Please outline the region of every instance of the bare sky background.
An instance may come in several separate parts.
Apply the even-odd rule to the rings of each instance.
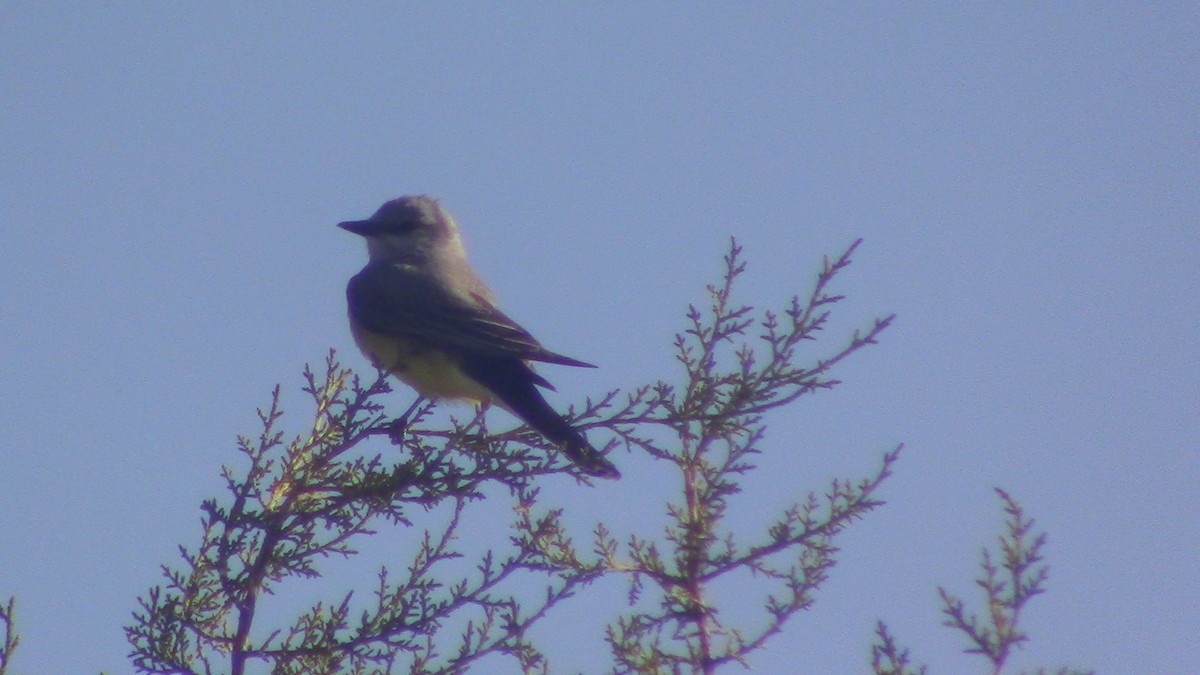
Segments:
[[[680,376],[669,347],[687,308],[717,276],[729,236],[737,236],[751,265],[739,299],[767,309],[808,288],[823,256],[866,238],[836,289],[847,294],[828,339],[895,311],[896,326],[837,372],[844,385],[777,416],[734,522],[752,524],[837,476],[863,476],[899,441],[909,450],[883,493],[889,504],[853,528],[819,602],[750,662],[761,673],[865,673],[874,621],[883,617],[934,673],[985,672],[958,636],[939,626],[937,584],[973,596],[978,549],[995,541],[1002,519],[992,486],[1008,488],[1049,533],[1050,588],[1024,615],[1033,641],[1014,658],[1012,671],[1068,665],[1112,673],[1194,673],[1200,589],[1200,7],[1194,3],[836,4],[365,4],[5,3],[0,5],[0,384],[0,597],[16,594],[23,644],[15,661],[19,673],[129,672],[121,626],[179,545],[197,540],[200,499],[219,493],[221,465],[238,465],[235,435],[256,432],[254,412],[282,382],[293,434],[308,420],[299,371],[335,347],[349,366],[366,370],[345,328],[343,285],[366,258],[361,241],[334,227],[404,193],[437,194],[462,223],[473,258],[513,316],[552,349],[602,365],[598,371],[548,370],[560,406],[611,390]],[[591,489],[551,480],[544,494],[584,529],[597,518],[651,529],[677,486],[645,457],[617,454],[625,480]],[[624,584],[597,584],[581,607],[544,632],[556,672],[600,672],[606,656],[601,630],[622,608]]]

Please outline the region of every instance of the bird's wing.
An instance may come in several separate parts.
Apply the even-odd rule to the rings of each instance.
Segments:
[[[582,367],[595,366],[548,351],[527,331],[481,296],[472,293],[470,300],[451,293],[440,283],[421,272],[405,266],[390,264],[371,264],[350,280],[347,293],[350,312],[355,320],[370,331],[394,336],[453,353],[484,356],[508,357]]]

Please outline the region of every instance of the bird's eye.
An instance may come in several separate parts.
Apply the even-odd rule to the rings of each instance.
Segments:
[[[405,219],[395,223],[394,230],[397,234],[410,234],[420,229],[421,225],[420,221],[416,219]]]

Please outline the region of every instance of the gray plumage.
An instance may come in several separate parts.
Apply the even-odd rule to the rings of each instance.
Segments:
[[[436,200],[421,195],[388,201],[369,220],[342,222],[340,227],[367,238],[370,261],[349,283],[347,293],[352,332],[361,350],[375,363],[426,396],[493,401],[509,410],[562,449],[565,455],[592,476],[617,478],[620,472],[589,444],[585,437],[551,407],[537,387],[554,388],[528,365],[530,360],[579,367],[595,366],[548,350],[527,331],[497,308],[493,294],[469,265],[455,220]]]

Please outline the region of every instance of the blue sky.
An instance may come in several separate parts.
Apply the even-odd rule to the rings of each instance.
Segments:
[[[1008,488],[1049,533],[1050,588],[1024,615],[1033,641],[1014,658],[1013,669],[1070,665],[1112,673],[1189,673],[1200,606],[1200,95],[1200,11],[1194,3],[855,4],[507,4],[288,4],[6,3],[0,6],[0,336],[0,379],[9,395],[0,416],[0,596],[17,595],[23,642],[17,672],[128,672],[122,625],[178,544],[197,539],[200,500],[220,491],[220,466],[237,463],[235,435],[255,432],[254,410],[280,381],[298,433],[306,416],[298,372],[334,346],[352,367],[366,369],[345,328],[343,283],[364,261],[361,243],[334,226],[403,193],[438,194],[462,222],[474,261],[512,314],[551,348],[601,365],[598,371],[553,370],[558,404],[678,374],[668,348],[685,310],[716,277],[729,235],[742,241],[751,267],[739,297],[765,309],[808,287],[823,255],[866,240],[837,289],[848,295],[830,338],[892,311],[900,317],[878,345],[844,365],[841,388],[775,416],[742,518],[769,513],[837,476],[866,476],[881,453],[903,440],[909,450],[883,494],[889,505],[853,528],[819,602],[751,661],[759,672],[865,672],[873,622],[882,617],[935,673],[984,672],[939,620],[936,585],[971,594],[979,548],[994,541],[1002,520],[991,486]],[[580,521],[657,522],[674,484],[644,457],[615,456],[627,479],[587,490],[563,480],[546,491]],[[590,671],[605,652],[599,636],[565,631],[554,672]],[[620,611],[621,584],[597,586],[591,606]]]

